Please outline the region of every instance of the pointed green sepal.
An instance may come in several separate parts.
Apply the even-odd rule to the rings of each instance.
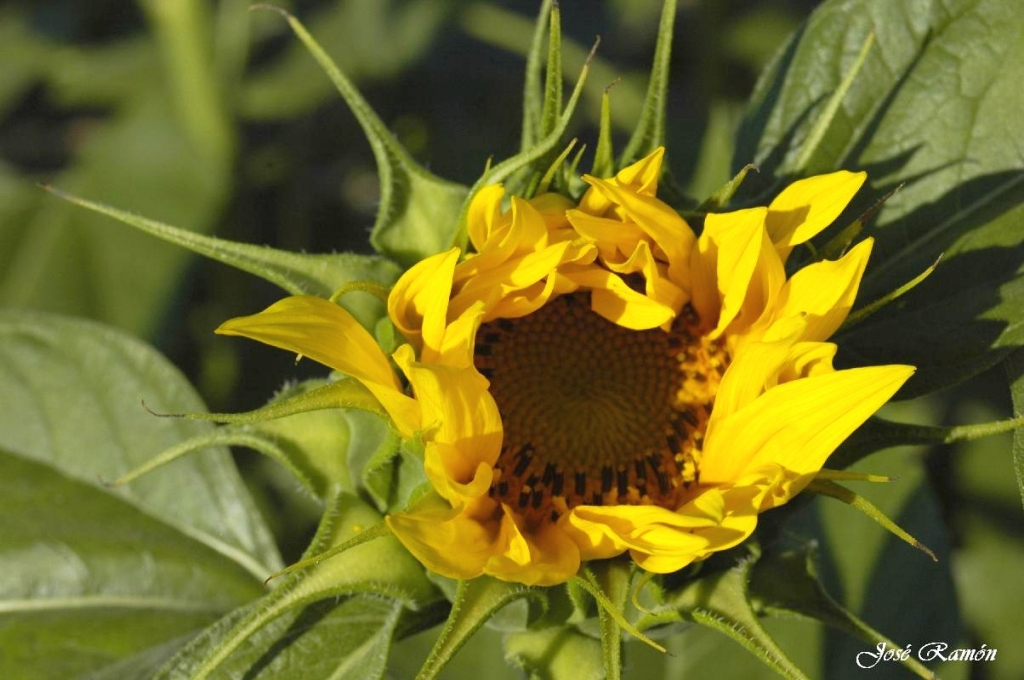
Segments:
[[[420,564],[391,536],[376,534],[383,518],[356,497],[344,492],[331,496],[316,535],[304,556],[304,561],[321,558],[294,573],[225,628],[211,627],[192,640],[156,674],[155,680],[166,680],[187,675],[191,680],[203,680],[226,676],[234,655],[264,628],[284,615],[324,600],[334,600],[339,603],[349,596],[368,594],[398,602],[408,610],[424,612],[441,598],[436,588],[428,581]],[[326,561],[325,553],[338,556]]]
[[[594,598],[603,614],[611,618],[616,625],[634,637],[660,652],[666,652],[666,649],[642,633],[639,628],[635,626],[626,619],[622,611],[625,599],[619,604],[612,601],[592,573],[585,572],[585,576],[574,576],[572,582],[584,590]]]
[[[600,42],[596,41],[587,58],[573,91],[568,100],[556,128],[531,148],[490,167],[474,184],[469,193],[469,197],[463,207],[459,221],[459,227],[450,245],[464,250],[468,239],[465,223],[469,204],[476,192],[484,186],[501,182],[513,174],[542,158],[558,144],[571,119],[583,89],[593,56]]]
[[[714,212],[724,209],[735,194],[745,179],[748,173],[753,170],[757,173],[758,169],[755,165],[749,164],[741,169],[735,176],[706,199],[701,204],[698,208],[698,212]]]
[[[751,603],[751,597],[748,591],[755,559],[749,557],[733,568],[691,581],[680,590],[670,594],[668,602],[683,619],[718,631],[733,639],[781,676],[790,680],[808,680],[807,675],[795,665],[762,625]],[[654,624],[663,622],[655,619]]]
[[[467,192],[467,187],[438,178],[418,164],[395,138],[351,82],[312,36],[296,18],[280,7],[254,4],[253,9],[270,9],[284,16],[293,31],[328,76],[353,113],[367,138],[377,162],[381,193],[378,215],[371,234],[371,242],[378,251],[406,265],[410,265],[444,249],[449,240]]]
[[[865,306],[851,312],[839,330],[849,330],[873,314],[901,297],[915,288],[933,273],[941,261],[941,254],[937,260],[922,272],[906,283],[879,299],[872,302]]]
[[[317,410],[340,408],[352,408],[370,412],[386,418],[386,412],[370,391],[357,380],[350,378],[344,378],[327,384],[319,385],[320,381],[312,380],[304,383],[264,406],[250,411],[237,413],[192,413],[170,414],[150,412],[159,417],[168,417],[207,421],[225,424],[255,424]]]
[[[211,432],[185,440],[174,446],[166,449],[142,465],[105,484],[109,488],[115,488],[128,484],[149,473],[190,454],[221,446],[237,446],[251,449],[269,456],[287,465],[305,486],[310,486],[311,482],[304,472],[291,465],[287,454],[273,441],[258,433],[233,430],[226,428],[220,428]]]
[[[865,224],[874,217],[884,204],[902,189],[906,183],[901,183],[885,194],[855,220],[844,228],[821,248],[820,256],[824,259],[833,260],[840,258],[861,233]]]
[[[624,167],[649,154],[659,147],[665,145],[666,109],[671,53],[677,0],[664,0],[648,87],[639,121],[620,157],[619,168]]]
[[[613,607],[623,612],[628,600],[631,571],[630,563],[622,558],[590,563],[588,570],[593,574],[595,583],[607,596]],[[598,611],[601,634],[602,654],[606,680],[619,680],[622,672],[622,628],[614,617],[602,608]]]
[[[264,407],[243,413],[213,413],[153,414],[158,416],[217,422],[228,425],[216,431],[216,436],[224,439],[222,444],[246,447],[273,458],[289,469],[312,494],[321,499],[326,498],[331,488],[338,485],[345,490],[354,493],[356,474],[367,475],[366,468],[354,469],[350,457],[342,453],[357,446],[350,432],[352,426],[345,410],[352,409],[365,412],[393,437],[397,437],[384,410],[376,399],[362,384],[350,377],[325,384],[320,380],[310,380],[285,389]],[[170,450],[132,473],[132,479],[188,452],[206,447],[196,443],[196,448],[173,454]],[[390,487],[394,480],[381,481]]]
[[[609,85],[604,91],[602,96],[598,139],[591,171],[591,175],[601,178],[611,177],[615,174],[613,143],[611,133],[611,114],[609,90],[613,87]]]
[[[551,4],[548,37],[548,51],[544,93],[538,138],[542,138],[548,135],[557,127],[561,116],[563,100],[561,31],[560,10],[558,3]]]
[[[531,193],[538,194],[542,194],[549,191],[552,183],[556,178],[563,167],[567,158],[578,141],[574,138],[567,146],[554,160],[537,185],[536,190]]]
[[[923,552],[937,563],[938,559],[934,552],[900,527],[868,500],[856,493],[831,481],[819,478],[812,481],[807,487],[808,491],[831,497],[840,500],[863,513],[894,535],[905,542]]]
[[[541,75],[543,68],[544,37],[552,10],[552,0],[543,0],[539,11],[527,57],[524,85],[522,126],[520,148],[520,153],[525,152],[534,147],[539,139],[544,136],[541,132],[541,122],[543,106],[541,91]]]
[[[486,621],[505,605],[525,597],[543,598],[539,591],[520,584],[502,581],[485,575],[475,579],[458,583],[450,614],[426,661],[416,676],[416,680],[431,680],[436,677],[456,653]]]
[[[834,237],[821,247],[819,255],[821,259],[830,260],[835,260],[840,258],[848,249],[862,232],[865,220],[858,218],[845,227]]]
[[[327,297],[357,281],[369,287],[391,285],[400,273],[399,268],[393,263],[379,257],[345,253],[331,254],[301,254],[212,237],[139,216],[107,205],[82,198],[48,185],[43,185],[44,189],[61,198],[88,210],[108,216],[127,225],[185,249],[264,279],[293,295],[312,295]],[[369,318],[367,314],[351,309],[363,321]]]
[[[370,541],[391,535],[391,530],[385,522],[381,522],[364,530],[348,540],[325,551],[302,559],[272,574],[265,579],[264,585],[280,577],[316,566],[322,562]]]

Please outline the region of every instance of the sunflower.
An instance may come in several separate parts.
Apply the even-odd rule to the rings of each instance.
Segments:
[[[794,182],[767,206],[707,215],[699,238],[676,211],[656,197],[664,150],[660,149],[610,178],[582,177],[589,187],[577,203],[555,193],[507,200],[501,184],[478,190],[468,209],[467,230],[472,249],[441,252],[412,266],[388,294],[388,316],[406,341],[389,357],[349,313],[332,301],[310,296],[288,297],[258,314],[226,321],[217,332],[244,336],[303,355],[359,380],[374,394],[402,436],[423,441],[423,465],[431,487],[386,521],[392,532],[427,568],[451,578],[470,579],[484,574],[532,585],[555,585],[571,579],[582,563],[626,553],[644,570],[666,574],[743,542],[756,527],[758,514],[788,502],[816,476],[833,450],[899,389],[914,368],[896,365],[834,370],[836,347],[826,341],[842,324],[853,304],[873,244],[868,238],[837,260],[811,263],[787,278],[785,264],[791,250],[833,223],[863,183],[866,174],[841,171]]]

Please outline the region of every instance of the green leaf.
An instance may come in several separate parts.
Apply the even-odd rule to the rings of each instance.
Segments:
[[[910,396],[958,382],[1000,361],[1006,349],[1024,344],[1024,212],[1021,208],[1024,182],[1024,122],[1024,91],[1016,85],[1024,75],[1024,31],[1015,6],[1002,0],[852,0],[824,2],[782,50],[759,83],[739,134],[733,167],[755,162],[763,171],[744,185],[745,202],[766,202],[793,178],[843,168],[868,170],[870,185],[850,210],[855,213],[900,184],[904,187],[883,205],[864,235],[876,237],[876,247],[862,286],[861,300],[877,299],[919,274],[945,252],[945,258],[935,274],[911,293],[839,339],[849,358],[859,363],[905,362],[919,366],[918,373],[901,394]],[[842,219],[820,238],[822,243],[849,221]],[[871,33],[876,41],[865,57],[861,51]]]
[[[0,676],[7,678],[65,678],[100,668],[117,659],[194,633],[229,611],[262,594],[262,584],[240,564],[163,521],[155,519],[131,503],[62,472],[50,464],[0,450],[0,554],[0,646],[7,651],[0,658]]]
[[[665,0],[659,25],[654,57],[650,73],[650,77],[641,115],[631,136],[620,157],[619,166],[624,167],[648,155],[656,148],[663,145],[665,140],[666,106],[672,43],[677,2],[673,0]]]
[[[24,653],[5,655],[3,677],[64,677],[104,667],[132,654],[159,659],[219,615],[261,594],[261,579],[281,564],[274,545],[226,450],[221,447],[176,464],[127,488],[111,491],[102,482],[138,465],[163,448],[214,429],[210,424],[155,418],[139,404],[140,397],[165,410],[199,411],[204,407],[182,376],[152,349],[120,333],[93,323],[35,313],[3,312],[0,316],[0,455],[4,523],[0,531],[0,559],[5,577],[0,584],[3,648]]]
[[[754,655],[767,666],[786,678],[806,680],[807,676],[793,663],[760,622],[751,604],[751,599],[748,589],[754,560],[748,559],[733,568],[694,580],[672,594],[668,602],[684,619],[718,631],[733,639]]]
[[[160,451],[189,438],[212,431],[210,424],[154,417],[141,406],[141,398],[155,411],[203,411],[202,403],[180,373],[151,348],[134,339],[99,324],[37,313],[0,312],[0,448],[46,464],[96,487],[141,464]],[[182,461],[156,475],[115,493],[127,502],[242,565],[253,575],[264,575],[281,564],[271,537],[259,516],[226,450],[219,449]]]
[[[393,136],[352,83],[338,68],[331,58],[295,17],[272,5],[256,5],[261,8],[273,9],[285,16],[292,29],[331,80],[354,114],[368,140],[377,162],[381,192],[377,218],[371,234],[371,242],[378,251],[408,266],[446,248],[457,225],[461,207],[467,195],[466,187],[440,179],[419,166]]]
[[[382,678],[393,637],[403,611],[402,602],[365,595],[355,595],[339,600],[331,599],[289,609],[248,636],[243,647],[219,665],[215,677],[265,677],[283,680],[310,680],[338,678]],[[179,656],[174,665],[163,669],[156,678],[193,678],[194,668],[187,657],[203,657],[241,621],[268,603],[266,598],[248,607],[236,610],[207,630]]]
[[[1010,386],[1011,397],[1013,404],[1014,415],[1018,417],[1024,417],[1024,350],[1017,350],[1006,359],[1005,366]],[[1024,504],[1024,429],[1019,429],[1014,432],[1013,445],[1013,452],[1014,466],[1018,487]]]
[[[382,673],[397,609],[366,607],[366,596],[371,595],[402,607],[423,610],[438,600],[438,594],[426,578],[422,568],[392,536],[386,536],[357,546],[295,573],[252,607],[205,631],[163,668],[155,679],[230,677],[242,676],[276,664],[299,671],[314,662],[330,671],[319,677],[338,677],[355,668],[372,668],[377,677]],[[318,531],[304,557],[313,557],[341,544],[381,521],[381,516],[351,494],[340,493],[331,499]],[[338,614],[337,625],[366,626],[366,630],[349,635],[339,654],[334,651],[336,625],[314,627],[304,645],[305,651],[289,658],[289,643],[295,625],[306,626],[301,620],[316,602],[331,612],[331,605],[343,605],[354,595],[358,601]],[[332,650],[325,661],[325,649]],[[286,616],[287,625],[279,622]],[[369,612],[363,620],[361,612]]]

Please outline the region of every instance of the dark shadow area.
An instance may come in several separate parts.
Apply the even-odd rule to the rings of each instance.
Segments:
[[[1024,173],[1010,172],[981,177],[954,188],[934,203],[923,205],[907,216],[884,227],[866,230],[877,239],[873,260],[882,262],[869,268],[859,296],[862,305],[880,297],[918,275],[959,239],[975,239],[982,243],[1008,243],[967,250],[945,257],[932,275],[907,294],[834,338],[841,348],[837,364],[845,366],[885,363],[908,363],[919,367],[918,373],[899,394],[904,399],[968,378],[1001,360],[1005,353],[1024,344],[1019,319],[1024,306],[1024,208],[1024,194],[1009,189],[985,202],[983,190],[992,187],[1014,187],[1024,181]],[[978,196],[977,209],[953,207],[962,204],[964,196]],[[934,224],[932,217],[936,212],[952,214],[945,223]]]

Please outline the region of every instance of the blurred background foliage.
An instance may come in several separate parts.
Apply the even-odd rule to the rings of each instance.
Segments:
[[[45,183],[177,226],[247,242],[306,252],[366,251],[378,195],[374,159],[358,125],[318,67],[275,13],[248,11],[249,0],[20,0],[0,8],[0,306],[59,312],[113,324],[154,344],[191,378],[212,411],[253,409],[271,395],[285,376],[315,375],[317,367],[260,345],[215,338],[211,332],[224,318],[256,311],[281,295],[270,284],[182,251],[52,197],[36,186]],[[1024,595],[1018,567],[1024,557],[1020,503],[1012,473],[1009,436],[935,449],[898,449],[874,455],[859,467],[902,477],[902,482],[866,493],[942,556],[929,581],[908,583],[903,561],[925,560],[848,509],[815,501],[789,516],[784,530],[820,535],[822,559],[833,593],[897,641],[935,632],[937,639],[999,648],[997,663],[951,666],[942,677],[1017,678],[1024,667],[1024,649],[1015,648]],[[282,0],[310,29],[413,155],[436,174],[469,185],[479,176],[488,158],[514,155],[519,143],[523,70],[538,3],[533,0]],[[672,62],[668,138],[670,172],[694,197],[705,197],[729,177],[736,127],[760,69],[817,3],[810,0],[680,0]],[[620,147],[640,112],[661,0],[564,0],[565,77],[574,80],[596,35],[602,39],[572,134],[593,145],[601,93],[611,85],[613,120]],[[289,560],[304,548],[319,512],[275,464],[241,453],[238,460]],[[890,416],[921,423],[975,422],[1006,417],[1009,410],[1004,378],[989,373],[953,390],[893,406]],[[674,677],[685,669],[715,669],[728,678],[769,673],[725,639],[694,629],[672,644],[676,657],[657,657],[632,644],[626,654],[631,667]],[[838,678],[853,674],[852,655],[863,643],[826,634],[814,624],[792,624],[778,632],[800,665]],[[497,671],[485,638],[463,651],[446,674],[453,678],[487,662],[488,678]],[[396,676],[411,674],[429,645],[430,631],[403,643],[411,652],[394,654]]]

